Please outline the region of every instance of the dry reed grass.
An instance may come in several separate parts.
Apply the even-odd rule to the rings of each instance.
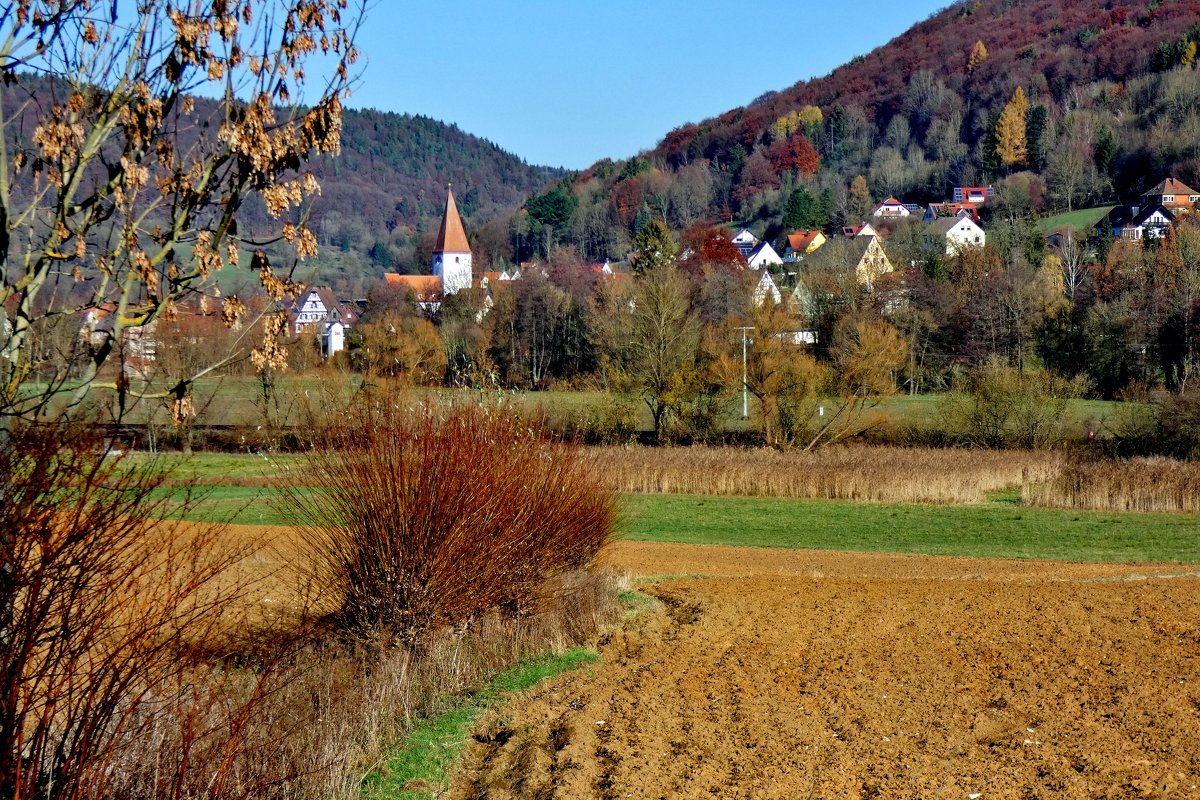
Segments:
[[[416,717],[438,713],[495,672],[526,656],[549,651],[559,652],[589,641],[600,627],[618,618],[613,579],[598,573],[579,573],[559,578],[571,589],[557,594],[561,601],[537,614],[519,618],[494,613],[483,616],[466,629],[441,628],[427,637],[419,654],[379,640],[348,642],[327,639],[306,642],[252,669],[211,667],[159,696],[147,735],[124,742],[104,796],[127,798],[195,797],[317,798],[347,800],[358,797],[361,778],[383,760],[382,745],[402,737]],[[300,592],[290,597],[271,591],[284,604],[302,602]],[[219,786],[211,782],[214,773],[222,777]]]
[[[1164,457],[1148,457],[1123,460],[1072,461],[1065,464],[1059,474],[1045,484],[1026,486],[1023,491],[1023,502],[1030,506],[1110,511],[1173,512],[1200,513],[1200,463],[1180,461]]]
[[[735,495],[807,499],[829,499],[895,503],[973,504],[986,502],[988,493],[1048,481],[1057,474],[1065,458],[1060,453],[1025,451],[995,451],[876,447],[834,447],[811,453],[765,449],[696,446],[681,448],[602,447],[587,450],[597,469],[617,491],[639,493],[677,493],[707,495]]]

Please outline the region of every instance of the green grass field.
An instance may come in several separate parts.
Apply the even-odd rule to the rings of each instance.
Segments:
[[[364,778],[361,796],[366,800],[420,800],[442,796],[447,777],[467,739],[474,722],[484,710],[501,705],[505,702],[505,695],[518,693],[534,686],[547,678],[597,662],[600,657],[594,650],[575,648],[558,655],[553,654],[524,660],[498,675],[481,691],[460,701],[444,714],[416,722],[407,738],[390,753],[383,765]]]
[[[1072,227],[1081,238],[1087,237],[1098,222],[1112,210],[1115,206],[1106,206],[1084,209],[1080,209],[1055,215],[1038,220],[1038,226],[1041,231],[1048,234],[1064,227]]]
[[[676,495],[636,495],[623,498],[626,517],[620,535],[631,540],[699,544],[1002,558],[1043,559],[1089,562],[1148,561],[1200,562],[1200,518],[1193,515],[1111,513],[1025,508],[1006,501],[982,506],[925,506]]]

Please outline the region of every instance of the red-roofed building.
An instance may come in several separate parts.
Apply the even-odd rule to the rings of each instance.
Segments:
[[[842,229],[843,235],[850,238],[862,236],[871,236],[873,237],[878,235],[877,231],[868,222],[864,222],[854,226],[847,226]]]
[[[872,212],[872,216],[884,218],[897,218],[909,216],[911,212],[908,206],[900,201],[893,197],[890,197],[878,205]]]
[[[413,302],[422,310],[431,313],[437,311],[443,299],[442,279],[435,275],[403,275],[396,273],[384,273],[384,279],[388,286],[401,288],[411,294]]]
[[[1200,201],[1200,193],[1172,177],[1168,177],[1141,195],[1141,207],[1160,205],[1173,213],[1177,213],[1181,210],[1193,210]]]
[[[994,192],[992,185],[984,187],[955,187],[952,192],[951,202],[961,204],[970,204],[974,206],[981,205],[989,200],[993,196]]]
[[[472,256],[460,215],[455,203],[452,191],[448,188],[446,206],[433,252],[432,273],[441,279],[442,295],[451,295],[462,289],[472,288],[474,282],[472,272]]]
[[[787,242],[785,250],[785,258],[802,256],[813,252],[826,242],[826,236],[819,230],[801,230],[787,235]]]

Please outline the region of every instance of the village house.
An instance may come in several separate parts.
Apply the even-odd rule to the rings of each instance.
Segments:
[[[783,260],[774,249],[769,242],[763,241],[751,252],[747,260],[748,265],[751,269],[758,270],[770,266],[777,266],[782,264]]]
[[[1178,217],[1194,213],[1197,205],[1200,201],[1200,194],[1173,177],[1169,177],[1140,195],[1136,204],[1120,205],[1111,210],[1107,218],[1115,237],[1128,240],[1138,240],[1162,237]]]
[[[930,223],[930,230],[945,240],[946,244],[946,255],[953,255],[969,247],[983,247],[986,241],[986,235],[983,229],[969,216],[960,217],[945,217],[937,219]]]
[[[311,287],[288,308],[289,333],[294,336],[313,332],[319,337],[322,355],[327,358],[344,349],[346,332],[357,319],[357,310],[352,304],[339,302],[329,287]]]
[[[121,368],[126,377],[146,378],[157,356],[158,340],[156,335],[157,319],[146,324],[123,327],[119,343]],[[83,315],[79,332],[80,341],[94,350],[105,346],[107,341],[114,338],[114,324],[118,306],[114,303],[108,302],[88,309]]]
[[[976,207],[985,203],[993,196],[994,192],[992,185],[984,187],[953,187],[951,202],[957,204],[968,205]]]
[[[1139,205],[1143,207],[1161,206],[1176,216],[1181,212],[1192,212],[1200,201],[1200,193],[1184,184],[1173,177],[1168,177],[1141,195]]]
[[[784,257],[785,261],[798,259],[819,249],[827,240],[824,234],[817,230],[800,230],[787,235]]]
[[[843,227],[842,232],[843,236],[850,238],[855,237],[874,237],[879,236],[877,232],[868,222],[864,222],[857,225]]]
[[[858,283],[871,291],[874,282],[879,276],[893,271],[893,267],[878,237],[874,236],[861,236],[851,239],[851,246],[849,252],[849,263],[854,264],[854,270]]]
[[[881,218],[890,219],[902,218],[910,216],[918,207],[914,205],[905,204],[893,197],[890,197],[874,208],[872,212],[872,216]]]
[[[1147,206],[1129,205],[1116,207],[1107,215],[1115,237],[1128,240],[1141,240],[1147,238],[1157,238],[1165,235],[1166,231],[1175,221],[1176,215],[1159,203]]]
[[[922,220],[927,223],[944,218],[968,217],[978,224],[980,220],[977,207],[973,204],[949,202],[931,204],[927,207]]]
[[[769,300],[772,305],[779,304],[782,298],[781,292],[772,277],[769,271],[764,269],[761,277],[754,291],[753,297],[756,305],[763,305]]]
[[[748,258],[753,250],[759,244],[759,239],[747,229],[742,229],[734,236],[730,240],[737,249],[743,258]]]

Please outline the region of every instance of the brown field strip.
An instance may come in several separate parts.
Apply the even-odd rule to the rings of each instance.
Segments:
[[[1102,565],[782,551],[621,542],[606,554],[611,566],[644,576],[692,576],[647,585],[663,606],[634,616],[602,642],[602,663],[589,674],[571,674],[532,692],[480,722],[451,795],[457,798],[847,798],[985,798],[1200,797],[1200,579],[1193,564]]]

